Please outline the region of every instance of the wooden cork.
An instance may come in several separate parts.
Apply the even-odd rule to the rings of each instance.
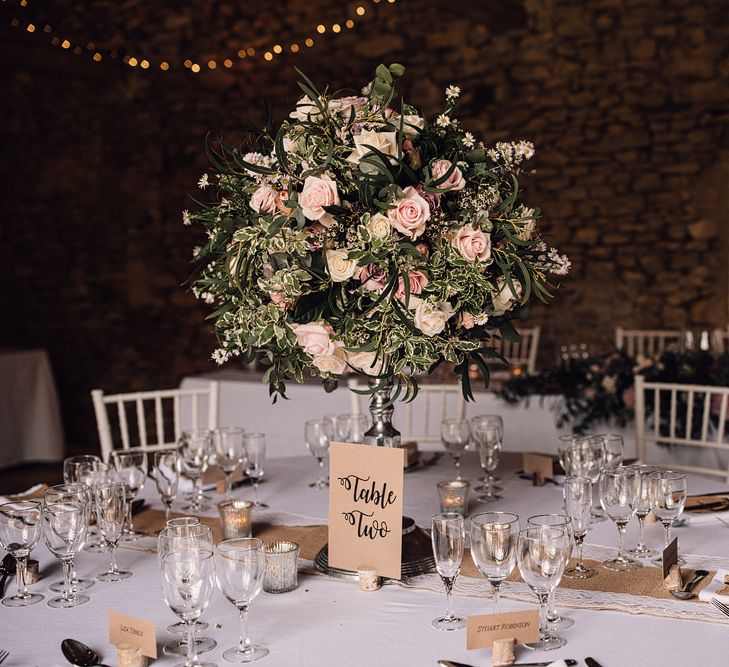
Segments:
[[[670,570],[668,576],[665,578],[663,583],[665,588],[669,590],[676,590],[681,589],[683,585],[681,572],[679,565],[673,565]]]
[[[377,574],[376,570],[364,568],[358,570],[360,590],[368,592],[378,590],[381,586],[381,579]]]
[[[514,645],[515,641],[513,638],[497,639],[493,642],[492,651],[492,663],[493,667],[506,667],[514,664]]]
[[[33,585],[39,582],[40,577],[39,562],[33,559],[29,559],[27,562],[26,574],[25,581],[27,585]]]
[[[147,657],[142,655],[140,648],[127,643],[121,643],[117,645],[117,667],[147,667],[148,663]]]

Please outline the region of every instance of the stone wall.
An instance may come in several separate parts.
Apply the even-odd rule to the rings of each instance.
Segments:
[[[206,167],[202,141],[208,129],[234,140],[240,135],[239,113],[261,123],[260,96],[264,91],[276,108],[296,100],[296,64],[316,81],[337,87],[362,85],[378,62],[401,62],[409,69],[401,92],[428,113],[439,110],[445,85],[456,82],[464,91],[458,118],[486,141],[529,138],[538,146],[529,196],[540,205],[553,242],[572,256],[575,267],[550,308],[535,307],[532,319],[543,326],[542,364],[552,363],[559,344],[585,342],[607,350],[616,325],[650,328],[725,326],[727,319],[727,211],[729,207],[729,23],[724,0],[532,0],[497,3],[496,9],[463,0],[449,2],[343,3],[291,0],[275,14],[262,3],[190,2],[184,10],[172,3],[100,2],[74,9],[59,0],[20,8],[3,2],[0,50],[7,65],[0,71],[4,158],[0,166],[2,233],[0,289],[4,318],[0,344],[48,347],[58,380],[69,441],[80,448],[95,445],[94,424],[88,391],[97,385],[109,391],[175,386],[185,374],[209,369],[212,340],[204,311],[182,287],[197,232],[181,225],[179,211],[190,206],[196,180]],[[244,40],[260,52],[279,40],[284,46],[303,39],[302,28],[343,21],[348,15],[358,19],[354,29],[317,35],[315,46],[266,62],[257,56],[195,75],[188,70],[161,72],[152,57],[176,62],[193,53],[203,65],[216,54],[234,53]],[[47,21],[78,44],[93,38],[96,48],[151,54],[152,66],[145,72],[106,57],[99,63],[48,44],[39,27]],[[8,25],[16,15],[40,25],[34,35]],[[360,3],[368,10],[360,20],[355,11]]]

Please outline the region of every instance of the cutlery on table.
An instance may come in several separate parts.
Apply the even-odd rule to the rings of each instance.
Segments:
[[[546,667],[552,664],[556,659],[543,662],[519,663],[514,663],[513,667]],[[473,667],[472,665],[444,659],[440,659],[437,663],[443,667]],[[571,659],[564,659],[565,664],[571,667],[577,665],[577,660]],[[600,667],[597,663],[591,667]]]
[[[696,570],[694,576],[682,589],[674,590],[670,590],[670,593],[676,598],[684,600],[692,598],[697,595],[691,590],[702,580],[709,575],[709,571],[705,570]]]
[[[63,655],[70,663],[79,667],[108,667],[100,662],[100,656],[88,646],[78,640],[67,638],[62,641],[61,648]]]
[[[588,658],[585,658],[585,662],[588,667],[603,667],[596,660],[590,657],[586,657]]]
[[[14,575],[16,571],[16,559],[8,552],[0,564],[0,571],[3,575],[0,579],[0,598],[3,597],[7,580],[9,576]]]
[[[0,664],[2,664],[9,656],[9,652],[5,650],[0,650]]]
[[[721,602],[714,597],[710,601],[712,605],[716,608],[722,613],[727,616],[729,616],[729,606]]]

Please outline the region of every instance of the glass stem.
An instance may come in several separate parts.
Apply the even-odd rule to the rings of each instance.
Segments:
[[[254,493],[254,505],[258,505],[259,504],[258,495],[258,479],[254,479],[253,481]]]
[[[555,622],[561,620],[556,610],[556,606],[555,593],[553,589],[548,596],[548,606],[546,618],[548,622]]]
[[[225,498],[228,499],[231,497],[232,491],[232,472],[224,472],[225,478]]]
[[[318,478],[317,483],[318,487],[323,485],[324,463],[324,459],[322,458],[323,459],[318,459]]]
[[[199,508],[202,503],[202,498],[203,494],[201,482],[202,482],[201,478],[202,477],[198,476],[193,479],[193,493],[192,504],[194,508]]]
[[[194,633],[195,635],[195,620],[191,619],[185,620],[187,635],[187,659],[186,664],[193,665],[197,662],[197,648]]]
[[[133,533],[132,508],[132,499],[126,496],[125,501],[125,523],[124,532],[129,533]]]
[[[624,537],[626,530],[626,524],[617,524],[618,529],[619,533],[619,548],[618,559],[625,559],[626,557],[624,553]]]
[[[644,532],[645,528],[645,522],[646,516],[638,516],[639,528],[639,543],[637,547],[638,551],[643,551],[646,549]]]
[[[667,547],[671,542],[671,536],[672,520],[668,521],[670,522],[664,523],[664,525],[666,533],[666,542],[665,546]]]
[[[579,570],[583,568],[583,548],[584,536],[579,536],[575,535],[575,541],[577,548],[577,560],[576,569]]]
[[[118,571],[118,567],[116,561],[115,553],[116,549],[116,543],[109,543],[110,557],[111,559],[109,568],[109,572],[116,574]]]
[[[456,475],[456,480],[460,480],[461,479],[460,468],[460,457],[454,459],[454,464]]]
[[[500,592],[500,588],[501,582],[499,581],[491,581],[493,591],[492,602],[492,611],[495,612],[497,611],[499,603]]]
[[[540,611],[540,627],[539,632],[540,636],[540,640],[546,640],[550,638],[547,622],[547,609],[549,593],[541,593],[537,593],[540,606],[539,613]]]
[[[238,650],[239,653],[245,653],[250,652],[251,642],[248,636],[248,605],[239,608],[240,618],[240,640]]]
[[[171,502],[166,502],[165,505],[165,523],[169,522],[170,518],[171,508]]]
[[[15,556],[16,564],[16,573],[17,593],[17,597],[22,598],[27,598],[29,595],[26,583],[26,576],[28,556]]]
[[[63,600],[71,600],[73,597],[73,589],[71,581],[71,576],[73,568],[73,559],[62,559],[62,564],[64,576],[64,589],[62,594]]]
[[[452,590],[455,579],[456,578],[442,577],[445,586],[447,602],[446,607],[446,613],[445,618],[449,619],[453,618],[454,614],[453,609],[452,594]]]

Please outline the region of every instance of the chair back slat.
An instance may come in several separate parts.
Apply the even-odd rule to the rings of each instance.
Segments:
[[[146,449],[147,445],[147,435],[145,414],[143,400],[138,398],[135,402],[136,404],[136,409],[138,432],[140,444],[141,448]]]
[[[164,427],[162,405],[162,401],[161,397],[157,396],[155,398],[155,413],[156,435],[156,444],[159,445],[164,442]]]
[[[657,356],[669,349],[678,349],[688,333],[678,330],[654,330],[624,329],[618,326],[615,331],[615,348],[624,350],[629,357],[644,356],[652,357]]]
[[[122,449],[130,449],[130,444],[128,426],[126,415],[126,411],[124,402],[117,402],[117,409],[122,441]]]
[[[173,398],[174,424],[174,431],[175,441],[179,440],[182,430],[181,428],[180,417],[181,412],[180,407],[180,396],[176,394]]]
[[[509,341],[505,339],[491,341],[491,346],[505,357],[512,368],[520,368],[530,374],[535,374],[540,334],[540,326],[521,329],[519,333],[519,341]],[[503,364],[498,363],[494,364],[490,363],[491,375],[495,378],[504,378],[511,375],[511,370],[504,369]]]

